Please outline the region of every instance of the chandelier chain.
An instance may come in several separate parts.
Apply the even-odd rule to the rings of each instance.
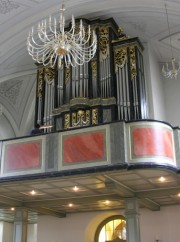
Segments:
[[[173,55],[172,38],[170,28],[169,18],[168,13],[166,1],[164,5],[165,7],[166,18],[167,22],[168,30],[170,45],[171,53],[171,59],[172,57],[171,61],[172,69],[170,69],[168,63],[164,64],[162,68],[162,72],[163,76],[167,78],[171,78],[172,80],[172,78],[176,79],[180,71],[180,64],[179,62],[179,66],[177,69],[176,66],[175,59]]]
[[[173,55],[172,42],[171,35],[170,26],[168,13],[167,9],[167,5],[165,2],[165,8],[167,21],[168,29],[170,43],[171,51],[172,60],[173,59]]]

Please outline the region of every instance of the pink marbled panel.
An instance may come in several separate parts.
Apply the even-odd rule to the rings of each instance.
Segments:
[[[133,128],[132,131],[133,154],[135,156],[162,156],[170,158],[173,158],[173,139],[171,131],[166,129],[154,127],[146,127],[141,128],[137,127],[139,128]]]
[[[77,134],[79,135],[69,136],[65,137],[63,141],[64,143],[63,148],[64,146],[64,152],[63,161],[66,163],[74,162],[93,161],[98,161],[104,159],[105,154],[104,139],[104,133],[100,131],[96,131],[98,132],[91,133]]]
[[[33,142],[25,143],[7,144],[5,148],[4,161],[4,166],[6,171],[14,171],[18,170],[25,169],[39,168],[41,164],[41,141],[35,141]]]

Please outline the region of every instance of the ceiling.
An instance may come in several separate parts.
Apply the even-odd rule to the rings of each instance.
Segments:
[[[157,168],[145,169],[137,169],[129,170],[123,169],[110,171],[106,171],[89,174],[63,176],[60,173],[57,177],[33,179],[24,179],[20,181],[15,180],[13,181],[9,180],[5,182],[1,182],[0,191],[0,220],[12,221],[14,217],[14,211],[11,210],[12,208],[17,209],[18,207],[29,208],[29,222],[35,222],[38,214],[46,214],[63,218],[69,213],[72,213],[108,210],[117,209],[117,210],[126,208],[124,198],[137,197],[139,200],[139,204],[141,208],[147,208],[153,211],[159,211],[162,206],[180,204],[180,176],[173,171]],[[158,179],[164,177],[164,182]],[[35,194],[31,194],[33,190]]]
[[[119,26],[123,27],[125,33],[130,36],[134,37],[138,36],[143,43],[148,42],[152,45],[157,55],[159,62],[162,62],[171,60],[171,51],[169,45],[169,35],[166,15],[165,12],[165,2],[167,5],[167,9],[169,18],[170,28],[174,54],[177,60],[180,61],[180,45],[179,41],[180,37],[180,1],[178,0],[124,0],[70,0],[64,0],[66,8],[65,16],[68,24],[72,14],[76,17],[83,17],[91,19],[96,18],[105,19],[103,18],[113,17]],[[32,26],[37,26],[38,21],[43,19],[58,12],[63,0],[0,0],[0,31],[1,35],[0,42],[0,82],[8,79],[13,75],[18,76],[18,73],[27,73],[31,70],[35,69],[33,62],[26,49],[26,38]]]

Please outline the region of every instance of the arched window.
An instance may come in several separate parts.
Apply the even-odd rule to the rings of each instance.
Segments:
[[[102,222],[101,223],[98,227],[95,234],[95,242],[111,242],[109,241],[117,242],[121,242],[126,241],[126,221],[124,216],[119,215],[115,215],[110,217],[109,217]]]

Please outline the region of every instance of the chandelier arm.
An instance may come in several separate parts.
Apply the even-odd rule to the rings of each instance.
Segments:
[[[48,48],[47,49],[43,51],[41,49],[41,52],[38,51],[38,55],[43,56],[45,56],[43,57],[47,59],[45,60],[49,59],[49,58],[53,53],[54,55],[54,51],[52,49]]]
[[[53,33],[54,36],[55,34],[55,32],[52,28],[51,15],[49,18],[49,22],[48,26],[51,33]]]
[[[55,38],[57,38],[57,34],[56,25],[56,18],[54,18],[54,31],[53,31]]]
[[[94,55],[91,55],[91,53],[86,54],[88,55],[83,54],[85,53],[81,51],[81,52],[78,50],[74,48],[75,49],[71,49],[71,54],[75,61],[78,65],[82,65],[86,62],[88,62],[92,59]],[[74,57],[75,55],[76,57],[76,58]]]
[[[46,37],[47,40],[50,41],[51,41],[51,38],[52,40],[55,34],[52,30],[52,34],[47,34],[47,31],[43,31],[43,28],[39,27],[41,28],[38,28],[37,33],[38,33],[38,37],[40,33],[40,37],[39,37],[42,41],[43,42],[44,42],[43,37],[42,39],[41,34]]]
[[[86,35],[85,34],[81,35],[80,33],[76,35],[72,36],[74,40],[75,39],[76,42],[82,41],[83,43],[85,43],[85,44],[88,43],[89,39],[90,39],[90,35],[88,35],[88,37],[86,37]],[[87,39],[86,38],[87,38]]]
[[[74,35],[75,27],[75,20],[73,15],[72,14],[71,23],[71,29],[67,32],[71,33],[72,31],[72,35]]]
[[[73,67],[75,67],[76,66],[75,57],[71,54],[71,56],[70,56],[70,53],[68,54],[68,62]],[[65,60],[67,57],[65,56]],[[72,60],[74,60],[74,62]],[[71,58],[71,57],[73,57]]]
[[[57,55],[55,55],[55,52],[51,57],[49,62],[52,68],[55,66],[57,59]],[[53,57],[53,56],[55,56],[54,60]]]
[[[91,49],[94,46],[95,43],[97,43],[97,38],[95,37],[95,34],[93,33],[93,41],[92,41],[92,44],[90,46],[88,46],[89,49]],[[81,46],[84,46],[87,45],[90,39],[91,35],[88,36],[88,39],[83,41],[81,44]],[[87,50],[87,47],[86,47]],[[94,32],[94,31],[93,31]]]
[[[72,48],[70,51],[70,52],[75,54],[78,59],[81,60],[84,58],[84,53],[80,50],[82,49]],[[81,54],[81,52],[82,52],[82,53]]]
[[[82,40],[84,45],[86,45],[89,41],[91,36],[90,27],[89,25],[88,28],[88,33],[86,37],[86,33],[83,27],[83,35]]]
[[[41,48],[41,47],[44,47],[44,45],[43,44],[39,44],[34,40],[33,36],[31,37],[31,41],[29,42],[31,44],[31,46],[36,47],[37,46],[37,49],[38,47]],[[32,44],[34,44],[33,46]],[[31,43],[32,43],[32,44]],[[35,45],[35,46],[34,46]]]
[[[76,65],[75,61],[73,62],[71,57],[69,53],[68,55],[68,60],[71,66],[73,67],[77,66]],[[73,60],[74,60],[74,59],[73,58]]]
[[[50,41],[50,40],[46,34],[41,31],[40,33],[38,30],[38,36],[42,43],[47,42],[45,41]]]
[[[83,59],[80,59],[78,55],[75,53],[74,49],[71,49],[70,54],[72,57],[72,58],[77,65],[82,65],[85,63],[81,60]]]
[[[38,35],[42,42],[46,42],[45,41],[43,38],[44,36],[48,42],[49,41],[53,40],[55,34],[53,33],[47,34],[47,31],[43,31],[41,28],[39,32],[38,30]]]
[[[40,55],[42,51],[42,53],[48,50],[48,53],[51,48],[50,46],[43,46],[40,48],[35,47],[37,46],[31,46],[32,48],[32,52],[35,51],[37,51]]]
[[[92,51],[92,53],[95,48],[96,50],[96,42],[94,42],[89,46],[81,46],[81,49],[84,53]]]

